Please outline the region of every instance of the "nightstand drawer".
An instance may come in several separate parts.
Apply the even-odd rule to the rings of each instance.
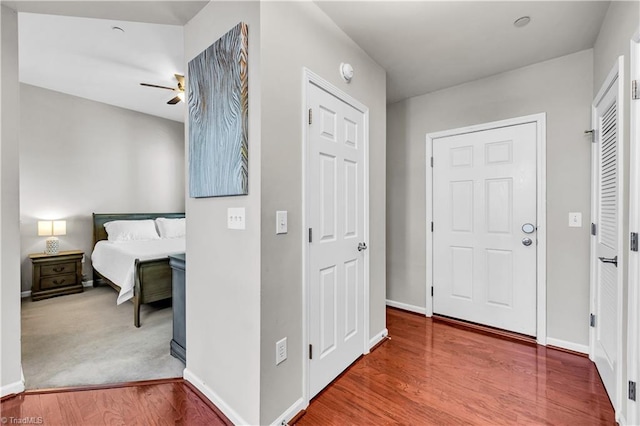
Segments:
[[[77,284],[75,272],[71,274],[59,275],[40,279],[40,288],[44,290],[45,289],[56,288],[71,285]]]
[[[41,265],[40,272],[41,276],[45,276],[65,274],[75,274],[76,270],[76,262],[69,262],[67,263],[59,263],[52,265]]]

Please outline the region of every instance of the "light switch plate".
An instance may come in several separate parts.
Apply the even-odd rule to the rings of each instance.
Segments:
[[[287,211],[277,211],[276,214],[276,234],[286,234],[288,231],[288,217]]]
[[[228,229],[232,229],[243,230],[245,229],[245,208],[228,208],[227,220],[228,224]]]
[[[570,212],[569,215],[569,227],[582,227],[582,214],[579,212]]]

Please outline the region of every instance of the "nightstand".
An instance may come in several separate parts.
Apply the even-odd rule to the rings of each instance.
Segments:
[[[33,275],[31,295],[33,301],[40,300],[56,296],[83,292],[82,277],[82,260],[84,253],[75,249],[74,251],[62,251],[54,255],[50,255],[42,253],[31,254],[29,257],[31,259]]]

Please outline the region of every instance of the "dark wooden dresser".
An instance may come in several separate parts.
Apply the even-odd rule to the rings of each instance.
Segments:
[[[32,281],[31,298],[35,301],[57,296],[75,293],[79,293],[83,291],[82,278],[82,260],[84,253],[75,249],[74,251],[62,251],[54,255],[50,255],[42,253],[31,254],[29,257],[32,263]]]
[[[170,351],[171,355],[179,359],[186,364],[186,347],[185,312],[185,284],[186,254],[169,255],[169,263],[172,269],[172,299],[173,321],[173,338],[170,344]]]

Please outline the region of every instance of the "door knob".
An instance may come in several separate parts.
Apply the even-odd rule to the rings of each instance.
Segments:
[[[599,257],[599,260],[603,262],[604,263],[611,263],[615,266],[617,267],[618,262],[617,258],[617,254],[615,257],[611,258]]]
[[[358,245],[357,249],[361,252],[362,251],[367,249],[368,248],[366,244],[367,243],[361,242]]]
[[[532,240],[529,238],[523,238],[522,240],[522,244],[525,246],[530,246],[532,244]]]
[[[533,224],[529,223],[526,223],[522,225],[522,228],[521,228],[524,233],[529,234],[533,233],[535,231],[535,227]]]

